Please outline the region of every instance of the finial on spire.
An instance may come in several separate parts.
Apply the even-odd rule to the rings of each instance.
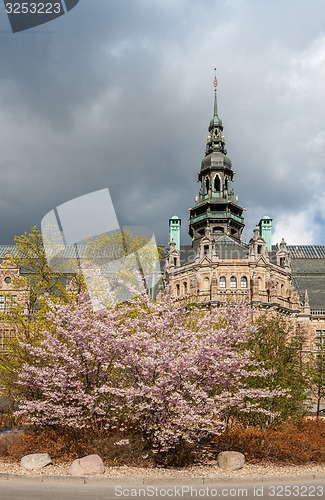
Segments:
[[[216,93],[218,83],[216,75],[216,68],[214,68],[215,73],[214,82],[213,80],[214,86],[214,90]]]
[[[214,86],[214,116],[218,116],[217,99],[217,87],[218,83],[216,75],[216,68],[214,68],[215,73],[214,82],[213,80]]]

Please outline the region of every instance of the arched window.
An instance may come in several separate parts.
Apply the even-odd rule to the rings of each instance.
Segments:
[[[180,294],[180,286],[178,283],[176,286],[176,296],[179,296]]]
[[[210,184],[209,179],[210,178],[206,177],[205,182],[206,194],[207,192],[207,195],[210,188]]]
[[[221,183],[220,178],[218,174],[216,174],[214,181],[214,189],[216,192],[220,192],[221,190]]]
[[[226,288],[226,280],[225,276],[221,276],[219,280],[219,284],[220,288]]]
[[[183,294],[186,295],[187,293],[187,282],[184,282],[183,285]]]
[[[242,276],[241,279],[241,288],[247,288],[247,278],[244,276]]]
[[[232,276],[230,279],[230,288],[236,288],[237,286],[237,280],[235,276]]]

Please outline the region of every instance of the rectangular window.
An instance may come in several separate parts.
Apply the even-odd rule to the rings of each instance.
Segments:
[[[9,311],[17,306],[17,295],[4,295],[6,296],[0,295],[0,312]]]
[[[316,330],[316,349],[319,350],[325,350],[325,330]]]
[[[15,336],[15,330],[13,329],[6,328],[1,330],[0,331],[0,351],[6,351],[8,348],[10,340]]]

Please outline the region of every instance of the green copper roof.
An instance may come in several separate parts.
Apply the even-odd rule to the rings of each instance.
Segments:
[[[217,116],[219,115],[214,115],[210,122],[210,127],[216,126],[220,126],[221,128],[222,124],[222,120]]]

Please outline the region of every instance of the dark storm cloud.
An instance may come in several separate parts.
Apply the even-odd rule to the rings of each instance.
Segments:
[[[276,238],[284,236],[292,243],[320,241],[323,219],[318,215],[325,206],[323,201],[325,149],[324,145],[325,131],[323,122],[325,62],[325,8],[319,2],[285,1],[275,1],[135,0],[81,0],[73,11],[48,25],[15,35],[9,32],[5,17],[1,18],[0,71],[0,189],[1,239],[3,243],[40,222],[41,218],[55,206],[94,190],[109,187],[121,224],[147,225],[153,228],[159,241],[167,241],[168,218],[175,213],[182,217],[185,235],[187,227],[187,209],[194,201],[198,188],[196,177],[204,153],[207,129],[212,112],[212,68],[217,65],[219,111],[225,127],[225,137],[236,175],[236,191],[242,204],[246,207],[247,239],[254,224],[267,212],[276,220]]]

